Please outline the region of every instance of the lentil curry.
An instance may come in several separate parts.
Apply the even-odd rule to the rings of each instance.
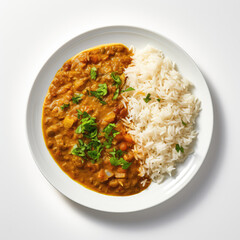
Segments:
[[[150,181],[146,176],[142,177],[139,176],[139,163],[134,157],[132,150],[135,142],[127,132],[123,124],[122,119],[128,115],[127,109],[121,102],[121,92],[134,90],[130,88],[125,89],[125,79],[124,70],[131,62],[132,52],[125,46],[121,44],[107,44],[83,51],[72,58],[65,62],[61,69],[57,72],[50,86],[43,105],[42,125],[43,133],[46,145],[53,158],[65,173],[66,173],[73,179],[89,189],[105,194],[123,196],[135,194],[140,192],[149,186]],[[141,183],[144,179],[146,183],[143,187]]]

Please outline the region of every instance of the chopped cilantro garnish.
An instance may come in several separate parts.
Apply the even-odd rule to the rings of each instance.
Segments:
[[[188,123],[185,123],[182,119],[182,123],[185,127],[187,124]]]
[[[177,143],[175,148],[177,152],[182,151],[180,152],[184,153],[184,151],[183,147],[178,144]]]
[[[111,78],[115,81],[113,85],[115,85],[120,86],[122,82],[119,75],[118,75],[114,72],[111,73]]]
[[[113,98],[111,99],[116,100],[119,95],[119,87],[115,92]]]
[[[93,139],[88,145],[88,147],[89,151],[87,153],[90,158],[94,161],[99,160],[99,159],[101,155],[101,153],[103,149],[103,147],[100,141],[96,138],[97,139]]]
[[[96,136],[92,139],[91,140],[88,144],[88,147],[89,149],[94,148],[101,147],[101,143],[99,139],[98,140],[97,136]]]
[[[119,135],[119,132],[114,129],[117,126],[113,123],[111,123],[103,129],[103,131],[105,134],[106,141],[102,144],[107,148],[110,148],[112,144],[112,142],[114,138],[118,133]]]
[[[94,163],[99,159],[101,155],[101,151],[103,150],[102,146],[99,140],[98,139],[94,139],[88,144],[84,143],[80,138],[79,140],[78,139],[79,143],[80,144],[76,144],[73,148],[71,152],[74,156],[75,155],[79,156],[85,159],[88,156],[91,160],[93,164]],[[86,152],[87,154],[87,156],[86,157]]]
[[[75,132],[79,134],[82,133],[82,134],[86,134],[87,131],[88,133],[88,135],[85,135],[90,138],[93,137],[94,137],[98,134],[96,133],[97,129],[97,125],[95,121],[95,118],[91,117],[88,113],[85,112],[82,114],[83,118],[81,119],[81,123],[77,128]]]
[[[114,166],[122,166],[123,169],[128,169],[132,163],[130,162],[125,161],[123,158],[120,157],[124,154],[123,153],[121,150],[117,150],[116,152],[115,148],[113,152],[111,152],[109,153],[113,156],[110,159],[110,163]]]
[[[107,103],[105,101],[101,100],[99,101],[102,105],[106,105]]]
[[[108,149],[111,148],[113,139],[113,137],[109,137],[108,140],[107,139],[104,143],[103,141],[103,146]]]
[[[150,98],[151,94],[149,92],[146,97],[147,98],[143,98],[146,103],[147,103],[152,99]]]
[[[161,100],[161,98],[157,98],[157,101],[160,102]]]
[[[105,83],[103,84],[99,84],[98,86],[99,88],[95,91],[90,91],[91,95],[96,97],[103,105],[107,103],[101,99],[103,98],[102,97],[106,95],[107,95],[108,91],[107,90],[107,84]]]
[[[87,153],[89,157],[94,161],[91,162],[95,163],[93,162],[97,160],[100,158],[101,154],[102,148],[101,151],[93,150],[88,151]]]
[[[74,103],[78,104],[81,99],[83,95],[84,94],[77,93],[76,92],[72,98],[73,103]]]
[[[96,80],[97,74],[97,69],[98,68],[95,67],[91,68],[90,73],[91,79]]]
[[[87,112],[83,112],[83,113],[79,110],[77,110],[79,115],[79,119],[81,115],[82,116],[81,123],[76,129],[76,133],[82,133],[84,137],[89,138],[91,142],[88,142],[88,144],[84,143],[80,138],[79,140],[79,144],[74,146],[74,147],[71,152],[72,154],[86,158],[87,157],[89,157],[92,163],[94,163],[99,159],[101,155],[101,151],[103,150],[103,146],[100,141],[97,137],[98,132],[97,125],[95,121],[95,118],[91,117]]]
[[[80,118],[80,116],[83,115],[83,112],[77,109],[77,114],[78,112],[77,116],[79,120]]]
[[[87,145],[80,139],[78,140],[79,144],[75,144],[71,151],[71,154],[85,158],[86,154],[85,153],[86,148],[87,150]]]
[[[112,99],[115,100],[118,98],[120,90],[119,89],[120,86],[122,82],[119,75],[117,75],[114,71],[113,73],[112,71],[111,76],[114,81],[114,84],[112,84],[116,86],[116,90]]]
[[[87,146],[88,150],[87,152],[88,156],[93,160],[91,160],[93,164],[97,159],[98,161],[101,155],[102,149],[103,151],[103,146],[100,141],[97,137],[96,135],[94,138],[92,138],[90,142],[89,142]]]
[[[64,104],[60,107],[62,111],[63,109],[64,111],[64,109],[69,107],[71,105],[69,104]]]
[[[117,126],[113,123],[111,123],[103,129],[104,137],[105,135],[106,141],[102,144],[101,142],[98,138],[98,131],[96,121],[97,120],[86,112],[83,112],[79,110],[77,110],[79,120],[81,116],[80,124],[77,128],[75,132],[79,134],[83,134],[83,138],[88,138],[87,143],[80,139],[79,140],[79,144],[76,144],[73,148],[71,152],[74,155],[76,155],[83,158],[84,159],[89,160],[93,163],[94,163],[100,159],[103,148],[109,148],[112,146],[112,142],[114,138],[119,132],[114,129]],[[128,166],[128,163],[127,163],[120,159],[119,165],[122,165],[123,168]],[[115,153],[118,158],[122,157],[123,151],[119,150]]]
[[[113,130],[114,130],[114,133],[117,133],[115,132],[120,133],[115,130],[113,129],[117,126],[113,123],[109,123],[111,124],[107,124],[109,125],[107,126],[103,129],[103,131],[105,134],[105,138],[107,139]]]
[[[130,87],[126,89],[121,91],[122,92],[126,92],[136,90],[134,88]]]
[[[83,118],[88,118],[86,117],[91,118],[91,117],[88,113],[84,111],[83,114]]]

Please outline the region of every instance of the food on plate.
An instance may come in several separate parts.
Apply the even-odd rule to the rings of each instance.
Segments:
[[[46,144],[51,154],[60,167],[72,178],[86,187],[99,192],[111,195],[129,195],[137,193],[148,187],[151,181],[147,176],[140,176],[138,170],[141,164],[134,158],[132,150],[134,145],[132,137],[128,134],[122,120],[127,114],[127,109],[122,102],[121,92],[126,82],[124,71],[132,61],[132,52],[125,46],[121,44],[107,44],[81,52],[72,58],[65,62],[61,69],[57,72],[50,86],[44,102],[42,122],[43,132]],[[146,182],[146,186],[141,184],[142,180]]]
[[[53,158],[63,171],[73,179],[89,189],[108,195],[125,196],[139,193],[148,187],[152,181],[159,183],[168,175],[172,174],[176,167],[176,163],[184,160],[191,150],[189,146],[198,133],[194,129],[195,120],[200,109],[200,101],[190,93],[191,84],[179,74],[174,65],[160,50],[149,46],[141,50],[128,49],[124,44],[105,44],[81,52],[65,62],[62,67],[56,74],[49,88],[43,105],[42,124],[43,133],[46,145]]]
[[[142,176],[147,175],[155,182],[159,183],[163,181],[165,177],[173,174],[176,167],[176,163],[183,162],[190,152],[192,151],[190,145],[197,135],[197,131],[194,128],[196,118],[200,110],[200,102],[190,91],[192,86],[190,82],[182,77],[180,73],[176,70],[175,64],[159,50],[150,46],[148,46],[143,49],[137,50],[134,53],[131,65],[125,71],[126,79],[126,85],[136,90],[124,93],[123,97],[128,106],[128,115],[125,119],[124,122],[128,129],[128,132],[135,141],[134,150],[134,155],[141,163],[141,170]]]

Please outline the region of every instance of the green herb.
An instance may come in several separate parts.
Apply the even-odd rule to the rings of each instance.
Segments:
[[[92,159],[92,163],[95,163],[95,161],[99,160],[99,157],[100,159],[102,148],[101,151],[93,150],[87,152],[88,156]]]
[[[64,109],[69,107],[71,105],[69,104],[64,104],[60,107],[62,111],[63,109],[64,111]]]
[[[98,148],[99,150],[101,146],[102,147],[100,140],[96,137],[95,137],[92,139],[91,140],[88,144],[88,150],[91,150],[92,148],[97,149]]]
[[[118,75],[114,72],[112,72],[111,75],[112,79],[115,81],[114,85],[120,86],[122,82],[121,81],[120,76]]]
[[[108,149],[111,148],[113,139],[113,137],[109,137],[109,139],[107,141],[103,142],[103,146]]]
[[[92,159],[92,162],[99,160],[99,159],[101,155],[101,153],[103,149],[103,147],[100,141],[98,141],[100,140],[96,138],[92,140],[88,145],[88,149],[91,149],[87,152],[88,156]]]
[[[113,137],[117,137],[115,136],[117,135],[121,132],[119,132],[114,129],[112,131]]]
[[[134,88],[130,87],[126,89],[121,91],[122,92],[126,92],[136,90]]]
[[[180,152],[184,153],[184,151],[183,147],[178,144],[177,143],[175,148],[177,152],[182,151]]]
[[[118,158],[123,157],[121,156],[125,153],[120,149],[116,151],[116,155]]]
[[[109,153],[113,156],[110,159],[110,163],[114,166],[122,166],[123,169],[128,169],[132,163],[130,162],[125,161],[123,158],[119,158],[123,155],[123,152],[121,150],[117,150],[117,152],[114,148],[113,152],[111,152]]]
[[[82,114],[83,118],[81,119],[81,123],[77,128],[75,132],[79,134],[81,134],[79,133],[85,134],[86,137],[91,138],[95,137],[97,134],[97,125],[95,121],[95,118],[91,117],[88,113],[85,112]],[[87,133],[89,134],[86,134]]]
[[[120,92],[119,88],[122,82],[119,75],[117,75],[114,71],[113,73],[112,71],[111,76],[114,81],[114,84],[112,85],[115,85],[117,89],[116,90],[113,97],[113,100],[116,100],[117,99],[119,95],[119,90]]]
[[[97,127],[93,127],[92,130],[93,131],[91,131],[87,134],[83,135],[86,137],[91,139],[96,137],[98,133]]]
[[[102,144],[107,148],[110,148],[112,144],[112,142],[115,136],[120,133],[121,132],[119,132],[114,129],[117,126],[113,123],[111,123],[103,129],[103,131],[105,134],[106,141]]]
[[[73,103],[74,103],[78,104],[81,99],[83,95],[84,94],[77,93],[76,92],[72,98]]]
[[[146,97],[147,98],[143,98],[146,103],[147,103],[152,99],[150,98],[151,94],[149,92]]]
[[[103,142],[103,146],[108,149],[111,148],[112,144],[112,142],[114,138],[113,136],[108,136],[105,142]]]
[[[101,100],[99,101],[102,105],[106,105],[107,103],[105,101]]]
[[[157,98],[157,101],[160,102],[161,100],[161,98]]]
[[[107,84],[105,83],[103,84],[99,84],[98,86],[99,88],[95,91],[90,91],[91,95],[96,97],[102,104],[106,104],[106,102],[102,100],[102,97],[106,95],[107,95],[108,91],[107,93]]]
[[[85,153],[86,148],[87,150],[87,145],[80,139],[78,140],[79,144],[74,145],[74,146],[71,151],[71,154],[81,157],[85,158],[86,154]]]
[[[90,73],[91,79],[96,80],[97,74],[97,69],[98,68],[95,67],[91,68]]]
[[[90,143],[88,145],[85,143],[80,139],[78,140],[79,142],[79,144],[76,144],[71,151],[72,154],[75,155],[82,157],[82,158],[86,159],[86,153],[87,151],[87,156],[90,158],[92,163],[94,163],[99,159],[101,155],[101,151],[103,150],[102,146],[99,140],[97,138],[90,141]]]
[[[80,116],[83,115],[83,112],[77,109],[77,114],[78,112],[77,116],[79,120],[80,118]]]
[[[90,116],[88,113],[84,111],[83,114],[83,118],[91,118],[91,114]]]
[[[79,144],[74,146],[74,147],[71,152],[72,154],[86,158],[86,157],[90,158],[91,162],[94,163],[99,159],[101,155],[101,151],[103,150],[103,146],[100,141],[97,137],[98,132],[97,127],[97,125],[94,118],[86,112],[83,112],[83,114],[80,110],[76,110],[78,111],[79,119],[81,115],[82,116],[81,123],[77,128],[75,132],[80,134],[82,132],[83,136],[90,139],[90,141],[88,144],[84,143],[80,138],[79,140]]]
[[[113,100],[117,99],[117,98],[119,95],[119,87],[115,92],[113,98],[112,97]]]
[[[113,129],[117,126],[113,123],[109,123],[111,124],[107,124],[109,125],[107,126],[103,129],[103,131],[105,134],[105,138],[107,139],[112,132],[114,135],[114,137],[118,134],[120,133]]]
[[[182,119],[182,123],[185,127],[187,124],[188,123],[185,123]]]

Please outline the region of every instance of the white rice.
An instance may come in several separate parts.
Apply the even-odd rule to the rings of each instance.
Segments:
[[[180,73],[176,70],[172,61],[163,55],[161,51],[148,45],[145,49],[135,50],[132,64],[124,71],[127,78],[126,86],[134,88],[136,90],[123,93],[124,99],[128,106],[129,115],[124,122],[136,143],[134,149],[135,157],[141,161],[142,165],[140,169],[142,176],[146,174],[155,182],[159,183],[163,181],[166,175],[171,175],[176,167],[176,163],[182,161],[190,151],[190,145],[198,133],[194,129],[195,120],[200,110],[200,101],[190,93],[191,83],[183,78]],[[176,151],[176,144],[184,148],[184,153]],[[143,100],[149,92],[151,100],[147,103]],[[156,100],[160,98],[160,103]],[[186,127],[182,122],[186,123]]]

